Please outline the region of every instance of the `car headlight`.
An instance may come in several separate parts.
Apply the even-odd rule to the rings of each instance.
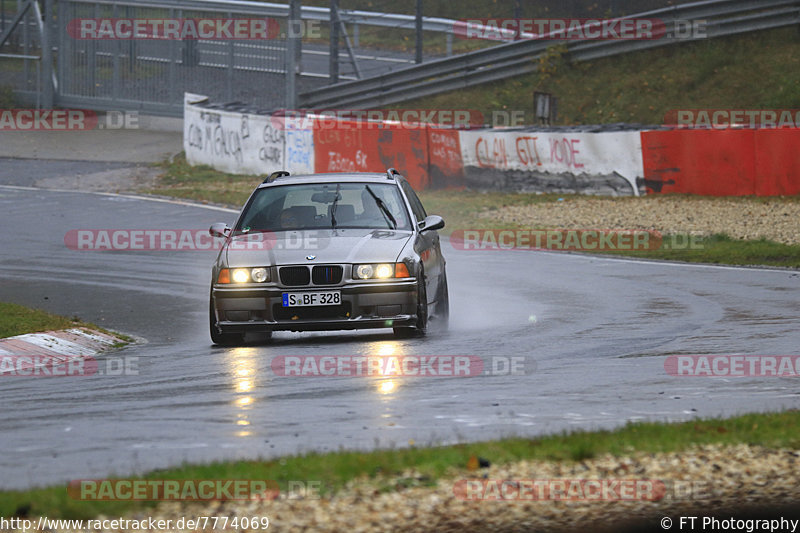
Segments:
[[[375,277],[379,279],[386,279],[394,276],[394,269],[392,265],[384,264],[379,264],[375,270]]]
[[[363,280],[370,279],[408,278],[410,275],[405,263],[384,263],[380,264],[366,264],[354,265],[353,274],[354,278]]]
[[[232,273],[232,279],[234,283],[246,283],[250,280],[250,275],[248,271],[244,269],[235,269]]]
[[[217,279],[217,284],[232,284],[230,283],[242,284],[251,282],[258,283],[262,283],[270,280],[269,269],[264,267],[257,267],[251,269],[247,268],[227,269],[221,269]]]
[[[355,277],[358,279],[369,279],[373,277],[374,273],[374,266],[367,264],[365,265],[358,265],[355,270]]]
[[[258,283],[263,283],[269,279],[269,271],[265,268],[253,268],[250,273],[252,280]]]

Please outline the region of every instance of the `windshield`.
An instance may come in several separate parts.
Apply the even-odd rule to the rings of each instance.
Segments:
[[[243,233],[254,231],[284,231],[341,228],[391,229],[410,230],[411,225],[405,204],[397,186],[393,184],[359,183],[326,183],[322,184],[304,184],[269,187],[258,190],[246,207],[236,232]]]

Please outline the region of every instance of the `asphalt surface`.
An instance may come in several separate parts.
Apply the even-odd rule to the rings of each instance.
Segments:
[[[7,185],[29,186],[40,180],[52,179],[67,176],[83,176],[103,172],[114,171],[131,167],[131,163],[111,162],[61,161],[55,162],[30,159],[0,158],[0,183]]]
[[[141,343],[104,358],[123,358],[136,369],[127,375],[46,378],[0,377],[0,460],[0,488],[24,488],[77,479],[125,475],[189,462],[262,457],[318,451],[448,443],[516,435],[532,436],[574,429],[611,428],[632,420],[670,421],[799,407],[797,381],[783,378],[706,379],[669,377],[663,368],[666,356],[674,354],[797,354],[800,337],[800,276],[797,272],[633,261],[544,252],[458,252],[444,239],[452,306],[451,330],[415,339],[395,340],[388,329],[369,332],[277,333],[271,345],[252,337],[247,345],[233,348],[211,347],[206,316],[213,252],[86,252],[67,249],[63,238],[70,229],[204,229],[214,222],[232,222],[236,215],[226,211],[107,195],[0,187],[0,298],[87,320],[143,339]],[[276,355],[477,355],[490,364],[502,357],[526,357],[527,374],[460,378],[289,378],[276,376],[269,365]]]
[[[182,131],[157,131],[138,129],[112,131],[96,129],[94,130],[69,132],[51,131],[0,131],[0,158],[35,159],[36,163],[24,162],[18,167],[12,168],[13,161],[0,161],[0,173],[18,178],[20,182],[30,184],[43,172],[71,175],[101,171],[120,166],[161,162],[183,150]],[[102,162],[106,165],[80,166],[66,166],[76,162]],[[7,183],[5,175],[0,182]]]

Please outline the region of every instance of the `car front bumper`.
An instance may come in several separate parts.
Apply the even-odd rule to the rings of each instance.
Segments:
[[[266,287],[236,287],[215,285],[212,289],[212,299],[219,326],[228,332],[243,331],[279,331],[336,330],[401,327],[413,325],[416,321],[417,297],[417,279],[410,279],[374,282],[353,282],[337,286],[286,288],[273,285]],[[282,304],[283,294],[287,292],[295,293],[329,291],[341,291],[342,304],[335,306],[297,307],[285,308]]]

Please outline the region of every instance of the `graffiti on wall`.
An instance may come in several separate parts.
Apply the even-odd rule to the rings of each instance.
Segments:
[[[223,127],[221,113],[202,111],[192,116],[188,121],[188,146],[209,156],[216,158],[231,158],[240,164],[243,160],[242,141],[242,134],[241,130]]]
[[[634,193],[638,194],[637,178],[641,180],[644,176],[640,133],[636,131],[593,133],[511,132],[483,130],[459,132],[463,165],[468,168],[497,170],[502,172],[511,171],[532,171],[545,174],[562,175],[591,175],[600,176],[619,175],[629,182]]]
[[[286,134],[285,130],[274,126],[270,120],[263,126],[262,144],[259,149],[259,159],[267,164],[271,166],[282,166],[284,148],[286,139]]]
[[[496,168],[500,169],[517,167],[532,169],[545,166],[577,170],[585,168],[581,154],[581,139],[573,137],[549,137],[542,140],[539,135],[527,134],[521,134],[512,139],[505,136],[499,136],[492,132],[487,132],[475,139],[474,159],[480,168]],[[510,139],[514,143],[509,146]]]

